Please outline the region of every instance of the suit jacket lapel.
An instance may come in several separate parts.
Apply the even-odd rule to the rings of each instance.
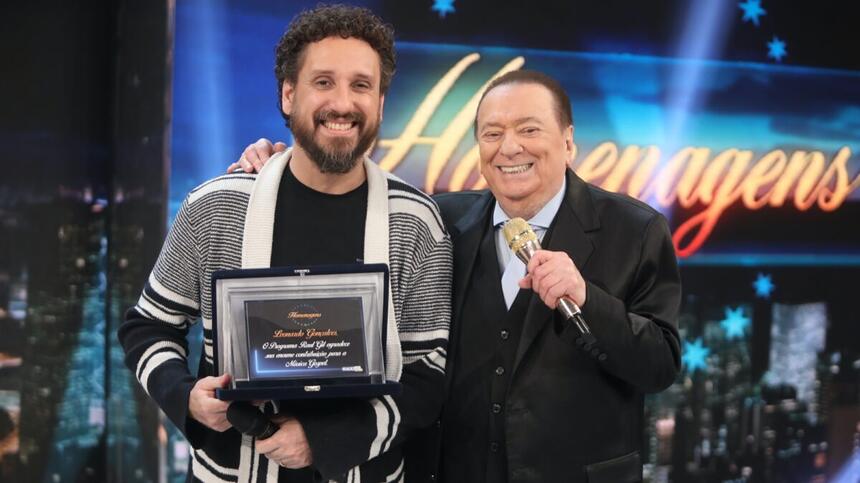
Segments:
[[[460,314],[466,289],[471,280],[473,268],[475,264],[479,247],[485,227],[483,223],[494,199],[488,191],[473,206],[452,229],[454,248],[454,280],[452,314],[454,319]]]
[[[452,324],[449,339],[447,364],[450,369],[446,371],[449,387],[453,372],[450,367],[456,364],[456,350],[461,332],[460,328],[464,322],[460,318],[466,292],[471,281],[483,233],[486,227],[484,223],[494,200],[493,196],[488,190],[455,225],[449,228],[454,246],[453,300],[452,309]]]
[[[568,169],[566,193],[565,198],[552,224],[548,243],[544,248],[553,251],[563,251],[568,253],[578,269],[583,272],[594,249],[591,237],[586,233],[600,229],[599,221],[595,212],[587,184],[575,175],[572,171]],[[530,300],[513,369],[518,369],[523,358],[541,331],[547,326],[553,315],[553,311],[543,303],[539,296],[533,294]]]

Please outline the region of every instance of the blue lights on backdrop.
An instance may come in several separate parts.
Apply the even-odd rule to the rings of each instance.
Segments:
[[[746,0],[743,2],[739,3],[739,7],[743,12],[742,20],[745,22],[752,22],[757,28],[759,25],[759,18],[766,14],[766,10],[763,9],[759,0]]]
[[[683,341],[682,361],[685,369],[689,372],[694,372],[700,369],[704,369],[707,365],[707,358],[710,354],[710,349],[704,347],[702,338],[696,338],[693,342]]]
[[[454,5],[454,0],[434,0],[431,10],[437,12],[440,18],[445,18],[447,14],[453,13],[456,11]]]
[[[744,315],[743,307],[738,307],[734,309],[727,307],[725,309],[725,318],[719,323],[725,332],[725,337],[728,339],[740,338],[744,336],[746,328],[750,325],[751,321],[749,318]]]
[[[679,30],[667,41],[669,55],[657,56],[649,42],[614,32],[584,41],[584,45],[614,46],[618,49],[572,49],[483,41],[487,34],[457,32],[456,40],[445,33],[493,2],[434,0],[420,3],[411,14],[399,2],[362,2],[375,11],[424,18],[404,34],[396,20],[398,67],[385,103],[385,116],[372,157],[404,179],[430,192],[481,187],[470,128],[474,97],[491,78],[510,66],[541,70],[559,79],[572,98],[577,153],[572,165],[587,181],[632,195],[637,182],[645,187],[634,194],[666,214],[675,233],[701,215],[708,215],[679,241],[685,294],[681,325],[683,370],[677,384],[649,402],[647,474],[653,481],[685,481],[682,474],[712,475],[706,455],[732,457],[733,478],[740,478],[748,453],[767,444],[780,462],[802,457],[791,449],[807,439],[768,441],[763,424],[779,425],[784,418],[802,422],[806,435],[820,435],[825,411],[815,406],[816,388],[836,383],[837,374],[822,371],[819,361],[833,354],[830,327],[844,322],[842,289],[860,264],[860,233],[850,228],[858,211],[860,121],[860,72],[796,64],[803,43],[785,21],[786,4],[758,0],[678,2],[682,10],[664,12],[678,18]],[[246,145],[261,137],[290,143],[292,139],[277,110],[272,50],[293,15],[316,2],[269,5],[262,1],[246,6],[188,0],[177,4],[171,197],[172,213],[193,186],[224,171]],[[726,160],[735,160],[742,175],[733,190],[729,167],[706,180],[703,171]],[[791,387],[794,405],[765,410],[772,392]],[[810,269],[824,271],[816,291],[803,288]],[[683,463],[661,453],[663,445],[674,445]],[[744,57],[724,55],[743,38]],[[821,458],[821,436],[812,450],[804,446],[803,454]],[[783,176],[787,193],[780,198],[775,183]],[[689,240],[709,222],[709,229],[695,244]],[[655,477],[671,465],[672,480]],[[842,469],[847,476],[858,464],[849,462]],[[664,431],[672,426],[683,444]],[[845,278],[826,278],[844,268]]]

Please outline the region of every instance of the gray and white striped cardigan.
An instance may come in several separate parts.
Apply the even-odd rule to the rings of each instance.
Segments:
[[[188,396],[197,378],[190,374],[186,364],[188,326],[203,318],[204,345],[197,377],[213,375],[210,276],[216,270],[268,266],[271,254],[274,211],[280,179],[291,153],[272,158],[260,174],[233,173],[215,178],[195,188],[184,200],[136,306],[129,310],[118,334],[126,354],[126,363],[149,394],[192,444],[191,479],[208,482],[272,482],[289,480],[277,464],[254,452],[253,439],[232,429],[219,433],[206,428],[188,415]],[[404,388],[401,395],[319,408],[307,408],[295,415],[303,425],[313,453],[314,467],[320,478],[360,482],[403,480],[402,442],[416,429],[429,426],[436,418],[443,402],[446,349],[450,319],[452,247],[435,203],[423,193],[365,159],[368,182],[368,209],[365,234],[365,262],[388,262],[390,270],[389,316],[396,322],[388,324],[386,374],[389,379],[399,379]]]

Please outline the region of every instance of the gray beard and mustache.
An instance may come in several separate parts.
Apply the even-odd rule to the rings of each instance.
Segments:
[[[296,142],[307,154],[310,159],[316,164],[321,173],[344,174],[350,171],[359,163],[378,135],[379,125],[378,121],[368,128],[366,116],[360,112],[339,113],[329,110],[324,110],[314,114],[313,125],[309,126],[302,119],[301,113],[295,113],[291,118],[290,127]],[[355,122],[359,133],[358,139],[354,147],[350,150],[351,139],[342,138],[333,138],[327,145],[322,145],[317,142],[314,135],[318,126],[329,119],[335,119],[339,122]]]

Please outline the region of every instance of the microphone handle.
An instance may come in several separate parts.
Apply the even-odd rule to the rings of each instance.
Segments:
[[[270,421],[269,421],[264,430],[263,433],[255,438],[259,440],[264,440],[270,437],[278,431],[279,427]]]
[[[268,438],[278,431],[279,426],[275,424],[266,416],[247,402],[241,401],[234,401],[228,407],[226,416],[228,420],[235,429],[241,433],[254,437],[259,440],[263,440]]]
[[[558,306],[557,310],[569,321],[573,324],[581,335],[576,339],[576,343],[583,346],[586,351],[590,351],[596,343],[596,339],[592,334],[581,312],[581,309],[573,301],[566,297],[562,297],[558,302]]]
[[[582,336],[577,342],[584,346],[588,351],[596,341],[582,315],[580,307],[574,301],[564,295],[558,301],[557,310],[569,321],[575,326]],[[533,240],[526,243],[516,254],[524,264],[528,265],[535,252],[541,248],[538,240]]]
[[[572,300],[567,297],[563,297],[558,300],[558,306],[557,310],[568,320],[575,324],[580,332],[584,335],[590,335],[591,333],[587,324],[586,324],[582,315],[580,307]]]

